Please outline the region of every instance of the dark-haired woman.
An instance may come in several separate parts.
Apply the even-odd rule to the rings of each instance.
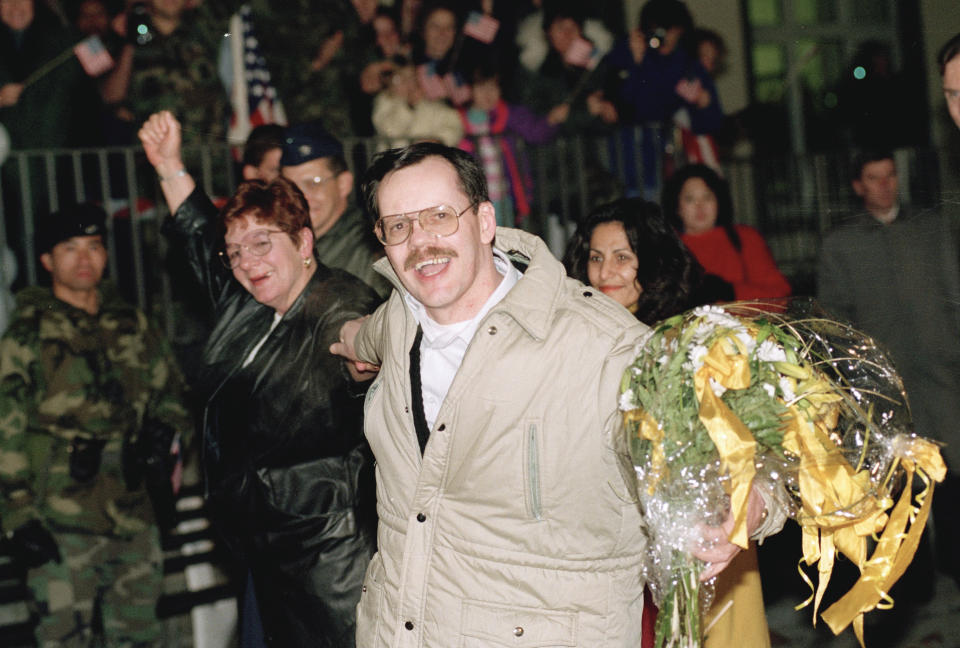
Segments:
[[[635,198],[618,200],[595,208],[577,230],[568,245],[564,259],[568,274],[603,292],[633,312],[638,319],[649,325],[695,306],[716,301],[719,279],[706,275],[654,203]],[[738,646],[769,648],[770,644],[764,609],[755,546],[741,553],[717,579],[714,603],[704,620],[706,631],[705,648],[731,648]],[[642,648],[651,648],[654,643],[654,616],[644,615]]]
[[[139,131],[148,158],[160,175],[161,187],[173,214],[167,226],[186,248],[191,268],[212,299],[216,323],[202,353],[198,391],[205,397],[203,459],[206,495],[210,514],[237,565],[238,578],[252,580],[266,645],[343,648],[354,645],[355,611],[366,566],[375,548],[372,462],[362,433],[362,389],[355,386],[343,364],[327,352],[345,321],[372,311],[378,301],[374,292],[353,275],[321,265],[315,257],[307,201],[295,184],[281,177],[269,183],[246,181],[218,214],[181,165],[179,123],[168,113],[157,113]],[[256,644],[256,637],[245,635],[244,645]]]
[[[678,170],[667,182],[663,191],[661,204],[665,215],[679,232],[684,243],[707,273],[728,284],[726,300],[744,300],[786,297],[792,292],[789,283],[781,273],[760,233],[748,226],[733,224],[733,208],[728,184],[712,169],[704,165],[689,165]]]
[[[701,288],[702,270],[665,220],[656,204],[637,198],[619,200],[595,208],[577,230],[568,245],[564,260],[569,275],[591,285],[614,299],[633,313],[639,320],[649,324],[682,311],[695,304],[703,303]]]

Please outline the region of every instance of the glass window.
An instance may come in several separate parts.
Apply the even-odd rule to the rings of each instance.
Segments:
[[[775,44],[758,44],[753,47],[752,59],[754,72],[756,100],[760,102],[776,102],[783,98],[783,87],[786,64],[785,50],[782,46]]]
[[[793,0],[794,18],[797,23],[804,25],[812,25],[829,24],[834,23],[837,19],[837,3],[832,0]]]
[[[830,86],[834,85],[841,78],[843,62],[841,43],[833,42],[818,42],[811,40],[798,40],[795,45],[794,55],[806,86],[812,90],[819,92]]]
[[[750,24],[755,27],[772,26],[776,26],[782,24],[782,10],[780,0],[748,0],[748,12]]]
[[[886,0],[853,0],[852,5],[852,11],[858,22],[867,24],[882,25],[891,24],[891,8],[890,3]]]

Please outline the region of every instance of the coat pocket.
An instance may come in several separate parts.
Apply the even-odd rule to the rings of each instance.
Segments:
[[[381,645],[380,638],[380,625],[383,614],[383,567],[378,553],[371,560],[366,573],[356,612],[357,620],[356,645],[360,647]]]
[[[516,648],[557,648],[577,646],[578,615],[574,612],[500,605],[479,601],[464,601],[461,610],[461,640],[458,648],[481,648],[493,646],[508,646]]]
[[[524,437],[524,472],[526,484],[526,494],[527,510],[530,516],[538,521],[543,519],[541,460],[541,452],[539,426],[536,421],[527,421],[524,425],[523,431]]]

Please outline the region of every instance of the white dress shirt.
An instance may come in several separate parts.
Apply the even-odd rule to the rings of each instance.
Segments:
[[[462,362],[468,346],[484,316],[500,301],[504,298],[522,275],[501,251],[494,248],[494,262],[497,270],[503,277],[498,286],[475,316],[468,320],[447,325],[439,324],[428,315],[424,306],[408,293],[404,294],[406,303],[417,320],[423,332],[420,349],[420,366],[424,413],[428,426],[432,430],[441,405]]]

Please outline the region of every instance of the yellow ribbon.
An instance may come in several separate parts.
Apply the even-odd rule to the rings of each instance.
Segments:
[[[726,489],[729,496],[734,525],[729,538],[732,543],[746,549],[749,541],[747,525],[747,505],[755,471],[754,459],[756,443],[751,433],[737,416],[714,393],[710,385],[710,378],[728,389],[744,389],[750,385],[750,372],[747,356],[738,353],[736,345],[728,338],[722,338],[713,344],[704,359],[704,364],[694,375],[694,386],[700,406],[699,416],[718,451],[722,469],[731,477]]]
[[[845,555],[861,569],[866,557],[866,538],[883,528],[889,503],[868,494],[869,475],[862,471],[857,474],[847,461],[820,422],[811,422],[796,406],[792,406],[784,437],[784,448],[799,457],[798,485],[800,490],[801,510],[797,518],[802,527],[803,562],[810,566],[816,564],[819,576],[817,586],[813,596],[813,617],[815,622],[822,599],[831,577],[837,551]],[[799,608],[811,603],[809,598]]]
[[[861,576],[851,590],[824,612],[822,617],[834,633],[838,634],[852,622],[860,645],[864,647],[863,630],[863,614],[879,606],[882,600],[890,600],[887,592],[902,575],[911,561],[919,544],[932,504],[934,486],[929,480],[942,481],[946,472],[946,468],[937,448],[930,442],[918,438],[910,440],[910,446],[900,461],[908,474],[902,495],[894,508],[872,556],[861,571]],[[921,504],[917,510],[911,504],[912,486],[914,473],[919,474],[926,487],[915,499]],[[909,521],[909,530],[905,530]]]
[[[650,495],[654,493],[656,486],[666,475],[666,462],[663,444],[664,436],[664,431],[647,411],[640,409],[635,409],[624,412],[624,420],[627,424],[638,423],[637,436],[652,442],[652,447],[650,461],[650,474],[647,485],[647,490]]]

